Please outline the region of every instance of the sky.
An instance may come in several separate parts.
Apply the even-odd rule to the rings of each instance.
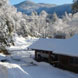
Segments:
[[[73,2],[73,0],[30,0],[37,3],[47,3],[60,5],[65,4],[69,4]],[[21,2],[25,1],[27,0],[10,0],[10,2],[12,5],[17,4]]]

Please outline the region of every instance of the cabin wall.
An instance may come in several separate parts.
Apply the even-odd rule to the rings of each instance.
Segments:
[[[78,73],[78,61],[76,65],[75,61],[76,61],[75,59],[74,61],[72,60],[78,57],[74,57],[62,55],[58,55],[59,58],[57,59],[61,62],[59,62],[59,67],[67,70],[73,71],[77,73]],[[72,59],[71,60],[71,58],[72,58]]]
[[[69,56],[57,54],[53,54],[53,53],[49,51],[35,50],[35,59],[38,61],[44,61],[49,63],[57,67],[67,70],[72,71],[78,73],[78,61],[77,64],[73,62],[77,62],[75,60],[75,58],[78,59],[78,58]]]

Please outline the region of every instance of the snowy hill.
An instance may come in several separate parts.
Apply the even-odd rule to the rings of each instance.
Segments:
[[[19,10],[17,11],[20,11],[27,14],[31,14],[31,12],[36,11],[39,13],[43,10],[45,10],[52,7],[57,6],[55,4],[49,5],[51,4],[47,4],[39,3],[39,4],[29,1],[25,1],[21,3],[14,6]]]
[[[40,3],[36,3],[29,1],[25,1],[21,3],[14,6],[16,7],[18,11],[20,11],[26,14],[30,14],[34,11],[37,11],[38,13],[38,14],[43,10],[45,10],[47,13],[52,14],[55,12],[59,15],[59,16],[64,14],[66,10],[69,14],[71,11],[71,4],[68,4],[57,6],[54,4],[50,4]]]

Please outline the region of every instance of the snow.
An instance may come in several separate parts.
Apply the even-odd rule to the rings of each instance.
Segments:
[[[15,46],[11,46],[10,48],[7,47],[8,50],[18,50],[25,49],[23,50],[28,49],[26,48],[38,39],[38,38],[33,37],[33,38],[29,36],[26,38],[28,39],[26,39],[21,36],[17,37],[19,36],[17,34],[14,39],[15,44],[14,42]]]
[[[32,37],[25,38],[17,36],[16,36],[14,40],[15,40],[15,46],[12,46],[7,49],[9,49],[11,54],[12,55],[6,56],[5,56],[7,60],[7,62],[3,62],[5,63],[0,62],[0,78],[78,78],[78,74],[73,73],[71,72],[56,68],[49,64],[44,62],[37,62],[33,59],[34,55],[34,51],[25,51],[21,50],[23,51],[19,51],[18,50],[19,49],[20,50],[20,48],[27,49],[27,47],[31,45],[33,43],[39,39],[35,38],[30,38]],[[12,51],[11,50],[12,50],[16,50],[18,51]],[[15,47],[19,47],[17,48]],[[25,47],[22,47],[23,46]]]
[[[33,44],[28,47],[31,49],[35,49],[33,50],[37,49],[35,50],[40,50],[53,51],[54,53],[67,55],[72,56],[77,56],[78,58],[78,35],[74,35],[72,38],[66,39],[44,39],[42,38],[37,41]]]
[[[32,77],[19,66],[15,64],[5,63],[0,63],[0,78],[30,78]]]
[[[0,53],[0,61],[6,59],[6,56],[4,54]]]
[[[34,66],[28,67],[23,67],[30,75],[31,73],[32,78],[76,78],[77,76],[72,73],[65,71],[61,70],[51,66],[52,65],[50,65],[46,63],[42,62],[37,65],[39,66],[32,67]]]
[[[51,66],[52,65],[47,64],[47,63],[42,62],[37,65],[39,66],[24,66],[20,67],[20,66],[16,64],[4,63],[0,63],[0,78],[77,78],[78,75],[76,74],[61,70]]]

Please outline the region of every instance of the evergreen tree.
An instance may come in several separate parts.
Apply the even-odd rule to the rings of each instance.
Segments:
[[[78,12],[78,0],[74,0],[74,2],[72,6],[72,13],[74,13]]]

